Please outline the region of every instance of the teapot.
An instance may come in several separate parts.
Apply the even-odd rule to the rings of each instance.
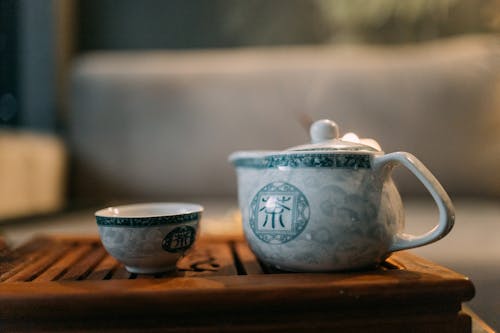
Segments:
[[[238,188],[238,201],[241,212],[245,237],[252,251],[264,264],[284,271],[309,272],[355,270],[376,267],[393,252],[422,246],[439,240],[449,233],[454,224],[455,214],[450,198],[438,181],[416,157],[406,152],[396,152],[385,154],[374,140],[360,140],[340,138],[338,126],[332,121],[324,119],[313,123],[310,129],[311,143],[290,148],[283,151],[242,151],[231,154],[228,159],[236,168]],[[439,215],[437,224],[429,231],[420,235],[412,235],[404,232],[405,215],[400,195],[391,177],[392,170],[397,166],[404,166],[424,185],[437,204]]]

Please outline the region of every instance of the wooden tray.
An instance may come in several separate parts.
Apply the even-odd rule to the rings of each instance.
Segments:
[[[0,331],[59,331],[82,330],[89,331],[118,330],[122,331],[201,332],[262,332],[323,332],[328,331],[351,332],[471,332],[471,318],[461,311],[461,303],[473,297],[474,287],[467,278],[450,270],[405,252],[396,253],[377,269],[363,272],[311,274],[272,272],[262,267],[243,241],[201,241],[178,265],[178,272],[168,275],[132,275],[104,251],[98,238],[85,238],[39,237],[12,251],[4,250],[0,256]]]

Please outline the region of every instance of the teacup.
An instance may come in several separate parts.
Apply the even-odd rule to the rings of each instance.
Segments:
[[[110,207],[99,210],[95,214],[101,240],[107,252],[116,259],[125,265],[126,269],[132,273],[151,274],[175,270],[177,261],[195,242],[198,225],[204,208],[198,204],[184,203],[145,203]]]

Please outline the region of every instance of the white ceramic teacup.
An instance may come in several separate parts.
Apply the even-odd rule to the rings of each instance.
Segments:
[[[151,274],[175,270],[177,261],[195,242],[198,225],[204,208],[198,204],[184,203],[145,203],[112,207],[99,210],[95,214],[101,240],[107,252],[119,261],[123,263],[129,272],[136,273]]]

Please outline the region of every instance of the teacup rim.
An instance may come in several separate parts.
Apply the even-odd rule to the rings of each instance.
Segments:
[[[197,213],[201,213],[204,211],[204,207],[201,205],[196,203],[180,202],[143,202],[145,203],[124,204],[126,205],[111,206],[104,208],[100,209],[93,214],[97,217],[112,219],[132,219],[155,218],[168,217],[179,216]],[[177,206],[182,206],[187,210],[180,212],[174,212],[158,214],[159,213],[153,214],[126,214],[116,213],[116,210],[122,210],[128,208],[141,208],[141,205],[145,209],[149,207],[158,206],[168,207]]]

